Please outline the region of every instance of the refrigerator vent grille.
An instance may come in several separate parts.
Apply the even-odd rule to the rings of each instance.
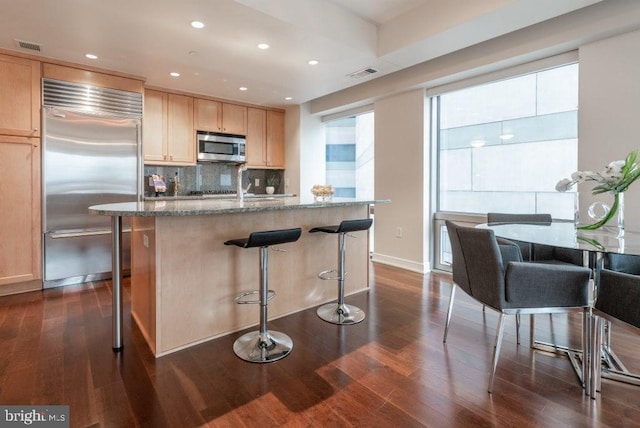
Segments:
[[[138,118],[142,118],[142,94],[114,89],[98,87],[88,85],[50,79],[43,79],[43,106],[60,107],[67,108],[86,112],[108,114],[123,115],[127,117]]]

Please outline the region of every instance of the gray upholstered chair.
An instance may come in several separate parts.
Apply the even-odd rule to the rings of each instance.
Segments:
[[[447,221],[446,223],[452,243],[454,281],[462,281],[464,287],[457,282],[471,297],[500,313],[496,336],[492,367],[489,380],[488,391],[492,391],[504,330],[506,315],[548,313],[559,313],[581,311],[583,315],[583,323],[585,332],[589,321],[589,281],[591,272],[589,268],[570,265],[543,264],[517,261],[507,261],[506,253],[512,251],[514,247],[501,249],[492,230],[461,227]],[[582,353],[587,354],[587,343],[583,340]],[[583,358],[583,369],[582,373],[586,373],[586,359]]]
[[[572,249],[560,248],[538,244],[534,245],[530,243],[516,241],[522,252],[523,260],[547,263],[568,263],[583,266],[583,256],[581,251]],[[509,224],[551,224],[552,218],[551,214],[541,213],[528,213],[524,214],[504,213],[487,213],[487,223],[492,224],[506,223]]]
[[[452,278],[453,282],[451,290],[447,313],[443,338],[443,343],[446,343],[450,323],[453,311],[456,291],[457,287],[461,288],[468,295],[473,296],[470,288],[465,261],[461,251],[460,243],[457,232],[459,226],[453,222],[447,220],[445,223],[451,244],[452,254]],[[517,244],[503,239],[499,241],[499,248],[503,262],[505,264],[511,261],[522,261],[522,257],[521,252]],[[519,320],[517,317],[517,340],[519,344]]]
[[[594,307],[594,327],[592,344],[591,391],[592,398],[596,398],[596,391],[600,390],[602,367],[601,362],[603,346],[610,352],[610,342],[603,343],[604,320],[611,321],[618,320],[640,329],[640,256],[613,254],[607,254],[605,261],[606,268],[600,269],[597,291],[597,296]],[[605,369],[617,379],[640,385],[640,374],[628,373],[623,365],[619,367],[620,361],[612,361],[615,365]]]

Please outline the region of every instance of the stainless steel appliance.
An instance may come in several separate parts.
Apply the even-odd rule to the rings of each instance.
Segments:
[[[44,284],[45,288],[111,277],[111,233],[109,217],[89,215],[88,210],[90,205],[140,200],[142,168],[141,157],[141,136],[142,94],[45,79],[43,83],[43,244]],[[127,232],[124,239],[124,269],[130,268],[130,238]]]
[[[198,151],[197,160],[201,162],[233,162],[242,163],[246,162],[246,137],[241,135],[223,134],[201,131],[197,131],[197,143]]]

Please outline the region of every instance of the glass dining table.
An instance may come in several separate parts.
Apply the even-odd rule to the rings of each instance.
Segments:
[[[597,286],[595,271],[601,266],[604,254],[611,253],[640,256],[640,232],[626,232],[620,237],[617,227],[605,227],[592,231],[578,229],[573,222],[554,222],[548,223],[529,223],[525,224],[503,223],[486,223],[475,227],[493,230],[497,237],[534,244],[534,253],[536,244],[583,251],[584,265],[594,269],[594,293]],[[602,377],[633,384],[639,385],[638,376],[630,373],[614,352],[610,345],[611,330],[609,322],[605,322],[605,333],[602,346],[603,351],[602,372]],[[579,374],[584,383],[585,389],[588,395],[595,395],[595,391],[590,391],[589,373]],[[577,371],[575,359],[584,357],[564,348]],[[551,347],[556,350],[560,348],[556,345],[542,344],[542,349]],[[594,331],[593,326],[589,326],[589,336],[593,336]]]

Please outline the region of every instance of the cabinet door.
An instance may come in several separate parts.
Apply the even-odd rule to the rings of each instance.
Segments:
[[[162,92],[150,90],[145,90],[144,97],[143,130],[143,145],[144,161],[150,163],[166,161],[167,151],[167,102],[168,94]]]
[[[193,98],[186,96],[174,94],[168,94],[167,136],[168,144],[168,161],[173,164],[195,164],[196,160],[195,151],[195,132],[193,126]]]
[[[247,107],[232,104],[224,103],[222,105],[222,132],[231,134],[246,135],[247,131]]]
[[[266,110],[254,108],[248,108],[248,124],[246,138],[246,156],[248,167],[264,167],[266,164]]]
[[[0,199],[2,203],[2,221],[0,221],[0,295],[41,288],[41,257],[40,174],[40,140],[36,138],[0,136]]]
[[[4,55],[0,55],[0,134],[7,135],[36,137],[40,136],[40,106],[41,102],[40,71],[40,63],[36,61]]]
[[[220,117],[222,113],[221,103],[215,101],[196,98],[194,101],[195,109],[194,125],[196,130],[202,131],[217,132],[221,131]]]
[[[266,129],[267,135],[266,154],[267,166],[275,168],[284,168],[285,164],[284,130],[284,112],[271,111],[267,111],[267,120]]]

